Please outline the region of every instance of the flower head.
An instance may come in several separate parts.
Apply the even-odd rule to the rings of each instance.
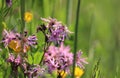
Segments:
[[[16,39],[18,34],[12,31],[8,32],[8,31],[4,29],[3,34],[3,38],[2,42],[3,42],[5,47],[9,45],[7,44],[9,44],[11,40],[15,40]]]
[[[24,16],[24,20],[27,22],[30,22],[31,21],[33,17],[32,13],[28,12],[26,12]]]
[[[37,44],[36,40],[37,42],[37,39],[35,35],[31,35],[33,36],[30,36],[26,39],[28,40],[27,43],[28,45],[32,46]]]
[[[10,48],[16,52],[27,52],[30,48],[30,46],[33,46],[37,44],[36,40],[37,42],[37,39],[35,35],[34,35],[27,37],[27,35],[25,32],[25,37],[22,38],[20,34],[18,33],[12,32],[14,31],[9,32],[6,30],[4,30],[3,34],[3,38],[2,42],[3,42],[5,47],[9,47]],[[23,44],[20,43],[23,41]],[[23,40],[22,41],[22,39],[23,39]]]
[[[58,78],[62,78],[66,78],[66,77],[68,73],[65,71],[63,70],[61,71],[62,70],[58,71]],[[59,77],[59,76],[60,76],[61,77]]]
[[[61,44],[65,39],[68,35],[69,31],[70,32],[66,26],[65,26],[60,22],[55,19],[50,18],[46,19],[44,18],[40,18],[47,23],[46,27],[48,30],[47,36],[48,38],[49,43],[50,42],[54,42],[56,44]]]
[[[38,65],[32,65],[34,66],[25,67],[24,71],[25,69],[24,73],[27,74],[25,75],[29,77],[27,78],[32,78],[33,77],[38,78],[44,76],[45,70],[46,69],[42,68]]]
[[[19,55],[17,55],[17,57],[14,62],[15,62],[16,65],[19,65],[20,64],[22,60],[21,61],[21,56]]]
[[[16,52],[20,52],[21,50],[21,43],[20,45],[19,41],[15,40],[12,40],[10,41],[8,46],[10,46],[8,47],[12,49]]]
[[[7,60],[7,62],[14,62],[15,57],[14,56],[13,54],[9,54],[9,56]]]
[[[77,52],[76,58],[76,62],[77,66],[81,67],[79,68],[84,68],[84,64],[88,64],[88,61],[87,63],[86,58],[83,58],[81,57],[82,53],[80,50],[79,52]]]
[[[64,70],[68,71],[69,70],[69,66],[72,65],[73,55],[74,54],[70,53],[70,48],[68,46],[66,47],[62,44],[61,43],[60,47],[50,46],[46,53],[45,52],[44,62],[48,67],[49,71],[52,72],[52,71],[57,69],[58,70]]]
[[[9,56],[7,60],[7,62],[12,63],[16,66],[20,65],[22,62],[21,56],[19,55],[17,55],[16,59],[15,56],[13,54],[9,54]]]
[[[80,78],[84,73],[84,71],[78,67],[75,67],[75,71],[74,74],[75,78]]]

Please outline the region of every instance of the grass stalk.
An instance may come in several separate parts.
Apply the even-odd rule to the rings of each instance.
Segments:
[[[69,26],[71,21],[72,11],[72,0],[67,0],[67,4],[66,15],[66,22],[67,26]]]
[[[74,54],[73,67],[72,78],[74,78],[75,63],[77,62],[75,62],[76,60],[76,56],[77,46],[77,41],[78,37],[77,33],[78,35],[78,30],[79,18],[80,8],[80,4],[81,0],[78,0],[77,8],[76,15],[76,19],[75,30],[73,31],[75,31],[74,44]]]
[[[25,0],[20,0],[21,10],[21,22],[22,20],[21,25],[21,32],[23,35],[23,33],[25,26],[24,16],[25,10]]]
[[[24,19],[25,7],[25,0],[20,0],[21,12],[21,36],[22,40],[21,45],[22,45],[21,52],[23,52],[24,44],[24,39],[23,41],[24,37],[24,33],[25,23]]]

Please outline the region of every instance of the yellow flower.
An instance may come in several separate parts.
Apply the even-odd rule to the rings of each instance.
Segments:
[[[26,12],[24,16],[24,20],[27,22],[30,22],[31,21],[33,17],[32,13],[28,12]]]
[[[74,72],[75,78],[79,78],[83,75],[84,71],[78,67],[75,67],[75,74]]]
[[[61,71],[62,70],[58,70],[58,76],[59,74],[61,78],[66,78],[67,74],[68,73],[63,70]]]
[[[12,49],[16,52],[20,52],[21,50],[21,45],[17,42],[19,41],[13,40],[11,40],[8,46],[10,46],[8,47]]]
[[[19,41],[15,40],[11,40],[8,46],[10,46],[8,47],[12,49],[16,52],[19,53],[20,52],[22,47],[21,48],[21,43]],[[31,48],[27,45],[25,46],[24,47],[22,51],[22,52],[26,52]]]

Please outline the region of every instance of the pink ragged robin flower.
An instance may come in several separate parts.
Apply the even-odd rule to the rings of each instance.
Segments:
[[[46,53],[45,54],[44,58],[44,62],[48,67],[49,71],[52,72],[54,70],[64,70],[69,71],[69,67],[71,66],[73,61],[72,62],[73,58],[73,54],[70,52],[70,48],[68,46],[66,47],[62,44],[61,43],[60,47],[50,46]]]
[[[85,69],[84,64],[88,64],[88,61],[87,63],[86,58],[82,58],[81,55],[82,55],[82,51],[78,51],[76,57],[76,65],[79,66],[79,67],[84,69],[84,67]]]
[[[64,25],[60,22],[53,18],[54,19],[50,18],[46,19],[45,18],[41,18],[41,19],[48,24],[45,25],[48,31],[47,35],[46,35],[48,38],[49,43],[50,42],[54,42],[56,44],[61,44],[67,37],[69,32],[70,34],[70,31],[68,30],[67,26]]]
[[[11,48],[12,49],[16,52],[27,52],[30,48],[31,45],[32,47],[36,45],[37,43],[37,41],[36,43],[37,39],[35,35],[29,36],[27,38],[27,33],[26,32],[24,33],[25,35],[22,39],[21,34],[11,31],[9,32],[6,30],[4,30],[3,33],[3,38],[2,43],[4,43],[4,46],[7,47]],[[23,44],[22,46],[21,44],[23,38]],[[23,45],[23,49],[22,48]]]

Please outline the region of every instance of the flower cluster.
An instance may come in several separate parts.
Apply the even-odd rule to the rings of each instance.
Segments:
[[[8,62],[11,64],[13,72],[17,72],[16,73],[19,71],[17,69],[19,65],[23,70],[25,75],[29,78],[33,78],[34,77],[38,78],[40,75],[41,77],[45,75],[42,73],[45,73],[45,69],[40,67],[39,65],[31,65],[27,63],[23,58],[22,60],[22,57],[19,53],[16,57],[14,54],[10,53],[8,58],[7,61]]]
[[[73,61],[73,55],[70,51],[70,48],[68,46],[66,47],[62,44],[61,43],[60,47],[52,46],[51,45],[47,51],[46,53],[45,51],[44,62],[48,67],[48,71],[52,72],[54,70],[58,70],[65,71],[69,73],[69,69],[71,65],[72,67]],[[86,59],[81,57],[82,52],[78,51],[80,52],[77,52],[77,53],[76,57],[77,55],[76,60],[76,65],[80,67],[81,68],[85,67],[84,66],[84,64],[89,64],[84,60]]]
[[[9,56],[7,60],[7,62],[9,62],[16,66],[20,65],[22,63],[22,59],[21,59],[20,55],[17,55],[16,59],[15,56],[13,54],[9,54]]]
[[[27,37],[26,36],[26,31],[25,33],[25,37],[24,37],[22,41],[22,39],[21,34],[13,32],[13,31],[8,32],[7,30],[4,30],[3,34],[3,38],[2,42],[3,42],[5,47],[8,47],[12,49],[16,52],[21,52],[19,51],[27,52],[29,50],[30,46],[36,45],[37,44],[36,40],[37,42],[37,39],[35,35],[34,35]],[[21,50],[22,48],[21,42],[23,41],[24,44],[23,45],[23,50]]]
[[[50,72],[57,69],[60,70],[68,70],[70,65],[72,64],[73,56],[73,54],[69,52],[70,50],[70,48],[68,47],[64,47],[62,43],[60,47],[60,48],[54,46],[50,46],[46,53],[45,54],[44,63],[47,65]]]
[[[25,63],[23,63],[22,66],[24,70],[24,74],[29,78],[31,78],[36,77],[36,78],[40,77],[44,77],[44,74],[42,73],[45,73],[45,69],[40,67],[39,65],[31,65],[33,66],[28,65]]]
[[[65,78],[67,74],[69,74],[71,73],[70,68],[73,64],[74,57],[73,56],[74,54],[70,51],[70,47],[68,46],[64,46],[64,42],[68,35],[68,33],[71,33],[66,26],[65,26],[60,22],[55,19],[50,18],[48,19],[43,18],[41,19],[47,23],[48,24],[39,25],[41,26],[37,28],[37,32],[40,31],[44,34],[45,42],[44,46],[41,47],[43,47],[43,51],[44,53],[38,65],[34,64],[29,64],[28,57],[29,57],[28,53],[26,53],[29,49],[30,51],[30,47],[33,47],[38,44],[37,42],[37,38],[35,35],[27,36],[27,32],[25,32],[21,34],[14,31],[8,31],[4,29],[3,33],[3,37],[2,42],[6,48],[11,49],[13,49],[8,51],[13,51],[18,53],[14,53],[8,52],[9,56],[7,60],[7,62],[9,62],[11,66],[13,71],[12,73],[15,73],[17,76],[18,71],[18,67],[20,67],[25,77],[31,78],[35,77],[36,78],[40,77],[44,78],[45,77],[45,73],[47,73],[51,74],[55,71],[57,71],[57,77],[60,78]],[[76,55],[75,65],[75,69],[74,76],[77,78],[81,77],[84,72],[83,69],[85,68],[84,65],[89,63],[87,61],[86,63],[86,58],[82,58],[82,51],[78,51]],[[29,17],[29,14],[26,14],[24,19],[27,23],[28,22],[31,20],[31,17]],[[46,70],[43,66],[41,65],[46,66]],[[34,57],[33,55],[33,58],[40,58],[38,57]],[[50,44],[53,42],[55,44]],[[39,49],[39,46],[38,47]]]
[[[66,26],[65,26],[60,22],[55,19],[49,18],[50,19],[41,18],[43,21],[47,23],[44,27],[47,31],[46,35],[48,39],[49,42],[54,42],[55,44],[59,44],[63,42],[68,35],[69,32],[70,34],[70,32]],[[43,28],[42,26],[41,28]]]

